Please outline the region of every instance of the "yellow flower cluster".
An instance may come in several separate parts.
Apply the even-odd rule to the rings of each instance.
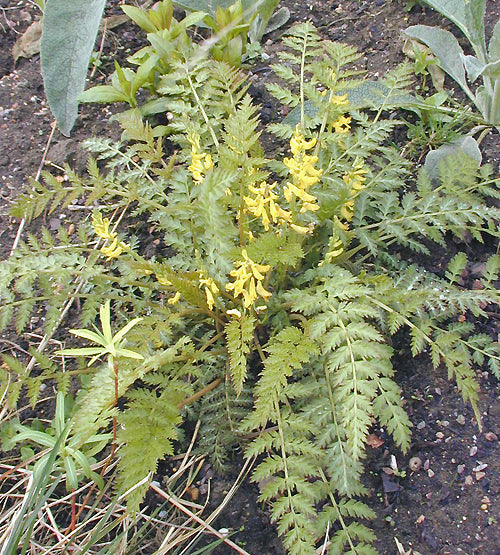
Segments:
[[[299,198],[302,202],[300,212],[315,211],[319,209],[317,203],[317,198],[306,192],[309,188],[319,182],[322,172],[323,171],[314,167],[318,160],[317,156],[309,155],[305,153],[316,145],[316,138],[306,140],[300,132],[298,124],[290,141],[290,147],[293,158],[286,158],[282,161],[287,167],[292,178],[292,182],[288,182],[284,188],[284,194],[287,201],[291,203],[294,198]]]
[[[265,290],[262,284],[265,273],[270,270],[270,266],[258,264],[248,257],[246,249],[242,249],[242,254],[243,260],[235,263],[236,268],[229,273],[236,281],[226,284],[226,291],[232,291],[235,297],[242,295],[244,300],[244,308],[250,308],[260,295],[266,301],[272,294]]]
[[[200,289],[204,287],[208,306],[211,311],[215,304],[215,300],[214,295],[217,295],[219,293],[219,289],[214,280],[209,277],[205,277],[203,273],[199,273],[199,285]],[[181,294],[178,290],[167,302],[168,304],[173,305],[179,301],[181,297]],[[157,275],[158,282],[163,285],[170,286],[173,284],[169,280],[163,277]]]
[[[208,277],[205,278],[203,273],[199,273],[199,286],[200,288],[204,287],[208,306],[211,311],[215,303],[214,295],[216,295],[220,292],[218,287],[212,278]]]
[[[109,242],[108,245],[103,246],[100,250],[107,258],[109,260],[113,258],[117,258],[125,251],[130,249],[130,246],[123,242],[118,240],[118,236],[116,232],[110,230],[110,222],[108,218],[103,219],[101,213],[95,212],[92,216],[92,225],[96,234],[101,238]]]
[[[342,95],[332,95],[329,102],[335,106],[344,107],[348,105],[348,96],[349,95],[346,94]]]
[[[333,123],[333,128],[336,133],[343,134],[348,133],[350,129],[351,119],[351,117],[346,117],[342,115]]]
[[[352,219],[354,210],[354,203],[355,199],[359,194],[361,190],[365,189],[365,184],[367,171],[364,167],[363,161],[359,159],[356,159],[351,170],[344,175],[343,179],[346,184],[350,186],[350,199],[341,207],[341,216],[348,222]]]
[[[257,217],[261,218],[265,231],[269,230],[270,222],[276,223],[280,220],[284,222],[290,222],[291,217],[291,213],[281,208],[276,202],[278,195],[272,191],[276,187],[276,183],[270,185],[264,181],[258,187],[250,185],[248,189],[255,197],[244,196],[244,200],[248,211]]]
[[[207,171],[213,168],[213,163],[211,155],[206,153],[203,153],[200,146],[200,137],[197,135],[192,135],[187,138],[191,144],[191,164],[188,168],[195,182],[200,183],[205,179]]]

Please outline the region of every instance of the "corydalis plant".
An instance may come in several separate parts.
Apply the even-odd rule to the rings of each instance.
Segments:
[[[269,161],[260,142],[258,109],[247,94],[246,76],[222,62],[204,59],[174,61],[171,73],[160,80],[158,92],[171,109],[172,119],[163,131],[177,146],[176,156],[169,159],[151,127],[134,113],[120,119],[128,145],[95,139],[90,146],[112,171],[103,177],[92,163],[87,181],[70,174],[72,183],[63,190],[55,179],[22,198],[18,204],[30,215],[56,197],[64,204],[79,196],[111,207],[122,217],[140,215],[156,238],[157,251],[147,254],[149,246],[134,236],[131,224],[121,252],[93,252],[96,276],[89,275],[85,294],[81,295],[83,317],[93,313],[96,298],[112,297],[116,318],[127,322],[127,312],[143,317],[126,336],[143,361],[122,360],[118,387],[124,409],[119,412],[121,452],[119,486],[124,492],[149,475],[159,458],[172,451],[182,417],[201,415],[203,444],[220,464],[231,446],[242,445],[248,458],[260,457],[252,478],[261,485],[261,500],[267,502],[289,553],[312,555],[328,536],[330,553],[372,553],[373,533],[359,521],[374,515],[359,498],[367,492],[362,480],[367,437],[374,421],[387,429],[403,452],[409,449],[411,424],[405,412],[403,395],[393,376],[391,336],[402,328],[409,330],[413,355],[428,351],[434,366],[444,365],[466,399],[476,407],[478,387],[474,379],[475,365],[486,362],[498,373],[498,345],[476,331],[466,316],[486,317],[486,306],[499,300],[494,285],[500,265],[499,257],[489,259],[480,289],[465,290],[456,283],[467,262],[463,254],[453,258],[445,274],[435,275],[400,258],[408,250],[428,254],[431,243],[444,244],[447,233],[461,239],[467,229],[477,241],[496,232],[499,209],[485,206],[488,198],[497,196],[490,167],[479,168],[464,157],[458,167],[446,162],[433,182],[422,170],[415,181],[416,169],[388,144],[398,121],[381,117],[384,108],[406,93],[410,78],[403,67],[388,74],[381,83],[378,109],[375,116],[351,109],[348,96],[363,83],[353,65],[360,55],[350,46],[322,40],[310,24],[301,24],[286,37],[282,63],[272,67],[284,84],[268,86],[273,95],[299,113],[299,122],[272,124],[268,129],[286,141],[285,152]],[[77,426],[88,433],[109,423],[115,396],[108,368],[99,368],[82,397]],[[22,255],[2,264],[4,293],[22,262]],[[94,232],[119,246],[112,222],[103,230],[104,218],[94,217]],[[137,511],[142,496],[135,492],[129,499],[130,512]],[[72,251],[69,244],[60,256]]]

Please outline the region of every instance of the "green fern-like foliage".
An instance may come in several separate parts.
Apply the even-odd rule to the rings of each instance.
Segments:
[[[154,127],[137,109],[120,115],[122,142],[94,139],[86,145],[94,156],[84,177],[66,170],[67,184],[47,175],[17,202],[13,213],[30,219],[61,207],[100,208],[78,224],[77,234],[42,232],[41,237],[29,237],[10,259],[0,262],[1,325],[27,330],[35,313],[42,314],[48,335],[60,325],[68,298],[76,300],[82,327],[91,327],[104,300],[110,299],[116,329],[137,316],[143,319],[127,334],[128,345],[144,359],[119,359],[112,373],[105,361],[74,367],[65,359],[65,373],[52,351],[32,348],[34,364],[4,354],[0,378],[14,405],[24,388],[34,404],[43,380],[55,380],[64,391],[73,377],[84,373],[72,429],[84,439],[107,427],[117,429],[118,491],[128,493],[129,511],[137,512],[159,460],[174,453],[175,444],[183,440],[182,421],[199,421],[199,447],[221,468],[238,449],[256,464],[252,478],[258,485],[289,554],[314,554],[327,541],[329,554],[373,554],[373,535],[366,522],[375,515],[365,504],[363,477],[367,437],[374,422],[387,429],[402,452],[409,450],[411,425],[393,363],[392,335],[406,330],[414,356],[427,353],[433,367],[444,367],[480,420],[476,369],[484,365],[500,375],[499,345],[475,326],[498,301],[499,256],[486,260],[480,288],[466,289],[461,278],[470,261],[459,252],[436,274],[425,268],[425,256],[449,241],[480,241],[498,237],[498,182],[491,169],[466,158],[443,160],[438,177],[430,177],[391,146],[399,120],[384,115],[392,108],[406,104],[412,80],[407,66],[398,67],[377,82],[365,81],[354,65],[361,55],[351,46],[322,40],[311,23],[295,26],[286,37],[269,92],[292,110],[286,120],[269,125],[267,130],[290,142],[284,153],[269,161],[262,145],[259,112],[248,93],[248,80],[243,72],[197,54],[192,58],[179,51],[153,93],[170,111],[168,123]]]

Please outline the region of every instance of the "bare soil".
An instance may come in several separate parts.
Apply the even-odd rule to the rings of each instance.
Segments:
[[[370,449],[367,482],[371,492],[369,502],[379,516],[372,524],[379,539],[376,546],[382,554],[398,555],[395,538],[415,554],[465,555],[500,555],[500,498],[499,469],[500,406],[497,381],[486,372],[477,374],[482,387],[480,405],[484,431],[479,431],[471,410],[442,373],[432,371],[425,357],[412,358],[405,342],[401,337],[396,363],[400,383],[406,395],[408,411],[415,426],[411,451],[404,457],[393,445],[383,429],[374,428],[373,435],[384,443]],[[20,223],[8,216],[10,203],[28,184],[28,178],[38,173],[53,121],[44,96],[38,54],[29,59],[21,58],[14,64],[11,51],[15,41],[38,16],[37,10],[27,1],[0,0],[0,257],[8,257]],[[326,38],[356,45],[364,54],[364,67],[371,75],[380,75],[403,60],[400,31],[413,23],[437,24],[455,32],[453,26],[432,11],[416,6],[407,13],[405,0],[283,0],[292,13],[290,24],[310,19]],[[265,507],[258,505],[256,488],[247,485],[241,488],[214,526],[234,531],[233,539],[253,555],[280,555],[282,551],[273,526],[269,522]],[[109,108],[82,106],[80,118],[69,140],[55,130],[43,169],[68,162],[79,170],[84,169],[86,157],[80,142],[87,137],[116,134],[117,130],[108,124]],[[102,66],[94,73],[94,83],[102,82],[112,69],[113,59],[136,49],[137,36],[132,26],[124,25],[106,33],[103,43]],[[263,87],[267,71],[257,71],[253,78],[253,90],[258,101],[263,102],[263,119],[272,119],[273,111]],[[483,246],[469,245],[469,255],[472,259],[468,278],[473,280],[475,268],[497,249],[496,243]],[[500,158],[499,133],[491,133],[483,145],[484,158],[498,169]],[[212,504],[216,504],[231,485],[233,475],[212,478]],[[500,15],[500,1],[488,0],[487,29],[489,33]],[[66,212],[41,223],[53,228],[70,225],[74,215]],[[480,323],[487,332],[499,335],[499,313],[491,313],[491,319]],[[264,50],[273,56],[281,30],[266,40]],[[437,251],[425,264],[438,270],[446,252]],[[423,464],[419,470],[410,471],[409,460],[417,456]],[[387,474],[393,455],[397,463],[399,473]],[[215,555],[229,553],[224,546],[213,549]],[[109,13],[118,13],[117,2],[110,2]],[[0,337],[1,351],[7,353],[10,347]],[[149,496],[148,503],[155,504],[155,496]]]

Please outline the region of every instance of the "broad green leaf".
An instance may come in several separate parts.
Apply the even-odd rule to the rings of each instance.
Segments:
[[[47,4],[44,14],[42,26],[41,57],[42,72],[46,94],[50,108],[56,119],[59,128],[64,135],[68,136],[78,115],[78,100],[84,89],[89,62],[101,19],[106,0],[50,0]]]
[[[290,18],[290,12],[287,7],[282,7],[271,15],[264,30],[264,34],[270,33],[286,24]]]
[[[482,22],[485,10],[485,0],[424,0],[425,3],[443,15],[455,24],[465,35],[475,50],[482,43],[481,32],[484,42],[484,29]]]
[[[442,160],[450,156],[457,156],[464,155],[468,156],[477,162],[479,167],[482,161],[482,155],[475,139],[469,135],[464,137],[461,137],[453,142],[442,146],[437,149],[432,151],[427,155],[424,166],[425,169],[431,178],[437,178],[439,175],[439,167]]]
[[[454,35],[448,31],[439,28],[422,25],[408,27],[404,32],[407,36],[418,40],[428,46],[436,57],[439,58],[440,64],[443,70],[451,76],[462,88],[467,93],[470,98],[474,98],[467,84],[463,59],[465,56],[462,49]]]
[[[496,61],[485,65],[481,73],[486,76],[494,78],[496,78],[500,77],[500,60]]]
[[[472,83],[474,83],[486,66],[474,56],[468,55],[463,57],[463,60],[469,81]]]
[[[500,59],[500,18],[495,25],[493,31],[489,44],[488,53],[490,62],[494,62]]]

